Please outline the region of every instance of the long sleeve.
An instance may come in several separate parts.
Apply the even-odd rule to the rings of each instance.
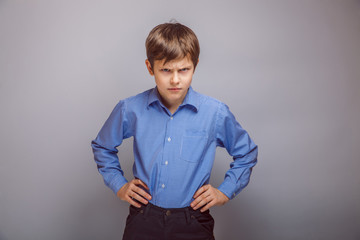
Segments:
[[[216,127],[217,127],[217,145],[221,147],[225,147],[230,155],[232,156],[234,161],[230,165],[230,169],[226,172],[224,180],[218,189],[224,193],[230,199],[234,198],[242,189],[246,187],[249,182],[252,169],[257,162],[258,147],[251,139],[246,131],[241,126],[225,104],[220,104],[218,112]]]
[[[117,147],[122,144],[123,139],[127,138],[131,136],[131,134],[125,112],[126,107],[123,101],[120,101],[115,107],[103,126],[95,139],[91,143],[94,155],[94,159],[97,165],[98,171],[102,176],[106,185],[116,194],[118,191],[127,181],[121,168],[117,154],[118,152]]]

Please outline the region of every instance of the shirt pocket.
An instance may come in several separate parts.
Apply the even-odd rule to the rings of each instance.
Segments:
[[[206,147],[208,140],[208,136],[206,132],[204,131],[189,131],[185,133],[185,134],[182,138],[181,144],[180,157],[182,159],[189,162],[198,162],[202,157]]]

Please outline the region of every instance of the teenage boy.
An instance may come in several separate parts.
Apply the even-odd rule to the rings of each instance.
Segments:
[[[130,212],[127,218],[123,239],[159,240],[164,239],[214,239],[213,235],[214,221],[208,209],[216,205],[222,205],[234,197],[248,184],[251,172],[257,161],[257,147],[237,121],[226,105],[217,100],[194,91],[191,87],[192,78],[199,59],[200,48],[197,37],[191,29],[179,23],[167,23],[156,26],[149,34],[146,41],[146,66],[151,76],[155,78],[156,87],[132,97],[119,101],[92,144],[95,160],[106,185],[112,189],[120,199],[130,203]],[[223,183],[217,188],[210,185],[209,181],[217,146],[225,147],[234,160],[226,174]],[[125,179],[117,155],[117,148],[123,140],[133,136],[134,165],[133,169],[134,179],[129,182]]]

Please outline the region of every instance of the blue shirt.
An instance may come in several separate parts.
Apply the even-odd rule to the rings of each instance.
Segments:
[[[122,171],[117,154],[117,148],[125,138],[133,137],[134,164],[133,171],[134,177],[142,180],[149,188],[149,192],[152,196],[151,203],[164,208],[179,208],[189,206],[193,199],[194,194],[203,184],[208,184],[214,160],[216,147],[225,147],[234,160],[230,165],[230,169],[226,173],[224,180],[218,189],[231,199],[233,198],[248,184],[252,168],[257,163],[257,147],[237,121],[226,105],[213,98],[197,93],[190,87],[184,101],[173,115],[161,102],[157,88],[154,88],[119,102],[114,109],[97,136],[92,142],[93,151],[98,170],[103,177],[105,184],[113,190],[115,194],[127,182]],[[129,159],[121,159],[125,161]]]

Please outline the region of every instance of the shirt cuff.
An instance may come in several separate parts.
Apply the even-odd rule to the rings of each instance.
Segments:
[[[108,186],[115,194],[116,196],[117,194],[117,193],[123,185],[124,185],[128,182],[124,176],[120,174],[118,175],[112,179]]]
[[[236,195],[236,190],[237,186],[234,184],[230,182],[225,180],[218,188],[218,190],[219,190],[226,195],[229,199],[233,199]]]

